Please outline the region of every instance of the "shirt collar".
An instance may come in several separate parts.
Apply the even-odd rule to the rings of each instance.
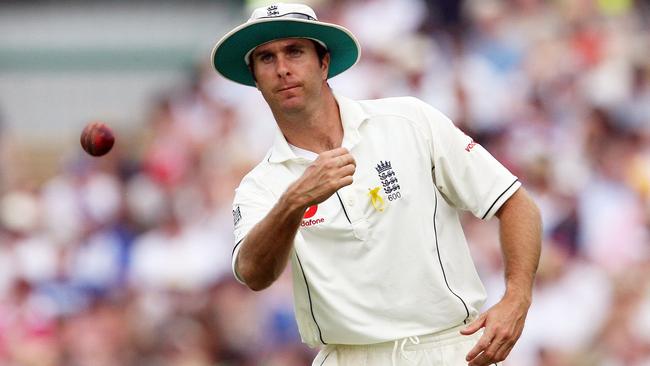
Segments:
[[[364,121],[369,117],[358,102],[343,96],[333,94],[336,100],[339,108],[344,134],[342,146],[350,150],[360,141],[360,137],[359,128]],[[276,132],[274,141],[268,161],[272,163],[281,163],[290,160],[303,161],[307,162],[308,160],[298,156],[293,152],[278,126]]]

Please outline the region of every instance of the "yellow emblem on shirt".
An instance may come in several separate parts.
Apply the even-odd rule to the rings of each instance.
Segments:
[[[377,186],[376,188],[370,189],[368,195],[370,196],[371,202],[374,208],[378,211],[382,212],[385,208],[385,202],[384,200],[379,193],[379,192],[382,188],[381,186]]]

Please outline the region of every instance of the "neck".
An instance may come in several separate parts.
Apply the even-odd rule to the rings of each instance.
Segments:
[[[343,130],[338,105],[331,90],[328,86],[324,86],[323,91],[316,100],[304,109],[296,112],[288,113],[273,113],[280,129],[288,142],[293,145],[312,152],[319,153],[336,148],[341,146],[343,137]]]

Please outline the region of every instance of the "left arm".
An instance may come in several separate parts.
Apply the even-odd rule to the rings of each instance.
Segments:
[[[490,365],[505,359],[522,333],[525,319],[532,300],[532,289],[541,251],[541,216],[538,208],[529,195],[523,188],[519,188],[501,207],[496,214],[499,219],[500,238],[505,268],[506,291],[501,300],[481,315],[464,329],[460,332],[465,335],[473,334],[481,328],[485,328],[483,334],[478,342],[468,354],[466,358],[470,366]]]

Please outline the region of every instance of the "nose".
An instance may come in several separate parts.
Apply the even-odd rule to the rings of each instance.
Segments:
[[[287,61],[283,55],[277,57],[276,68],[276,70],[278,77],[283,78],[289,75],[290,75],[289,66]]]

